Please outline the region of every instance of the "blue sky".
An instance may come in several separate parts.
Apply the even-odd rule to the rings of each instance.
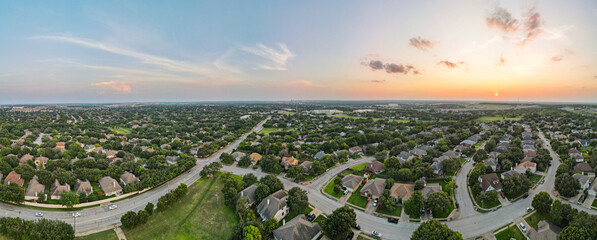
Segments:
[[[315,99],[409,99],[567,101],[597,101],[597,1],[433,1],[200,1],[126,1],[7,1],[0,3],[0,87],[0,104],[39,103],[161,101],[264,100]],[[514,24],[508,28],[504,16]]]

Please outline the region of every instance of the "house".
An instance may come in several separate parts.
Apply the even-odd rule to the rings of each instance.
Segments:
[[[262,158],[262,155],[261,155],[257,153],[253,153],[250,155],[251,161],[253,166],[259,162]]]
[[[360,153],[362,153],[362,148],[358,146],[353,147],[349,148],[349,153],[352,155]]]
[[[427,154],[426,151],[419,148],[416,148],[412,150],[411,149],[410,153],[415,156],[420,158],[426,155]]]
[[[39,169],[41,166],[45,167],[49,159],[46,157],[37,157],[34,162]]]
[[[274,240],[314,240],[319,238],[322,234],[322,230],[319,224],[308,221],[304,215],[300,214],[300,215],[294,218],[277,229],[273,230]]]
[[[588,147],[590,146],[590,142],[588,140],[584,139],[580,139],[576,141],[583,147]]]
[[[120,182],[125,186],[131,183],[136,183],[140,181],[135,175],[127,171],[125,171],[120,177]]]
[[[487,166],[491,167],[494,172],[497,171],[498,167],[498,159],[496,158],[491,158],[491,157],[489,158],[485,160],[484,159],[484,164]]]
[[[44,196],[45,186],[39,183],[37,178],[35,175],[35,177],[31,179],[28,185],[27,189],[25,193],[25,200],[38,200],[39,198]]]
[[[442,190],[441,185],[438,183],[426,183],[424,188],[420,190],[425,199],[427,199],[431,193],[437,192],[441,192]]]
[[[278,190],[277,192],[273,193],[262,200],[257,207],[257,212],[261,217],[263,219],[270,219],[272,218],[278,221],[282,220],[289,212],[289,208],[286,202],[286,195],[283,190]]]
[[[298,160],[296,158],[292,157],[283,157],[281,164],[282,164],[286,171],[287,170],[293,166],[298,165]]]
[[[443,163],[442,165],[441,161],[434,161],[431,165],[431,166],[434,170],[434,175],[437,176],[441,176],[443,173]]]
[[[78,194],[85,193],[88,197],[92,192],[93,194],[93,189],[89,181],[90,180],[87,180],[83,181],[79,179],[77,179],[77,180],[74,187],[74,191]]]
[[[451,151],[447,151],[442,154],[442,156],[445,156],[449,158],[459,158],[461,157],[460,153],[455,152],[457,151],[449,150]]]
[[[370,198],[377,199],[382,196],[386,185],[385,179],[375,178],[377,179],[372,179],[367,181],[361,190],[360,193],[362,195]]]
[[[521,163],[527,162],[531,162],[533,158],[534,157],[529,156],[525,156],[520,162]]]
[[[235,161],[240,161],[242,157],[246,156],[246,153],[240,152],[236,151],[238,152],[235,152],[231,155],[234,157]]]
[[[64,192],[68,192],[72,189],[70,189],[70,185],[66,184],[66,183],[62,185],[59,183],[58,179],[55,179],[54,183],[51,185],[50,198],[51,199],[58,200],[61,198],[61,194]]]
[[[353,192],[358,189],[364,178],[360,176],[352,174],[350,174],[342,178],[342,184],[345,188],[351,192]]]
[[[373,161],[369,163],[366,166],[365,170],[373,172],[377,174],[378,174],[384,171],[384,164],[378,161]]]
[[[302,166],[305,170],[306,173],[309,173],[311,171],[312,167],[312,162],[310,161],[305,161],[299,165]]]
[[[572,154],[570,157],[574,159],[576,159],[574,160],[578,163],[584,162],[584,158],[580,153],[578,154]]]
[[[403,163],[404,165],[404,162],[411,160],[413,156],[408,152],[404,151],[401,152],[396,156],[402,165]]]
[[[85,145],[85,146],[84,148],[85,152],[89,153],[95,150],[97,148],[93,145]]]
[[[4,185],[8,185],[12,183],[16,183],[18,186],[23,187],[25,180],[21,177],[22,176],[14,171],[11,171],[6,177],[4,180]]]
[[[583,191],[587,190],[590,186],[590,185],[592,178],[590,176],[577,173],[576,173],[571,176],[575,179],[577,179],[580,184],[581,190]]]
[[[390,196],[394,198],[396,200],[402,199],[402,201],[408,200],[414,192],[414,184],[413,184],[394,183],[391,188],[390,191]]]
[[[258,183],[255,183],[253,184],[239,192],[239,198],[242,197],[246,197],[249,199],[249,203],[252,204],[255,202],[255,190],[257,189],[258,185]]]
[[[546,220],[540,220],[537,228],[531,228],[529,231],[528,235],[529,239],[554,240],[557,240],[560,232],[562,231],[562,229],[554,224]]]
[[[597,178],[595,178],[595,179],[588,190],[588,194],[592,195],[593,196],[597,196]]]
[[[23,155],[20,159],[19,164],[27,164],[28,160],[34,159],[34,156],[33,156],[29,154],[27,154]]]
[[[503,172],[501,175],[502,180],[504,180],[511,177],[520,175],[522,174],[517,171],[513,170],[508,170],[510,171]]]
[[[325,153],[324,151],[320,151],[316,153],[314,157],[316,160],[320,160],[324,155],[325,157]]]
[[[580,171],[584,173],[587,172],[593,172],[594,170],[588,163],[584,162],[579,162],[573,167],[573,171]]]
[[[514,169],[514,170],[522,174],[526,173],[526,171],[530,171],[531,173],[535,173],[536,169],[536,164],[537,163],[528,161],[518,164]]]
[[[106,196],[117,195],[122,193],[122,188],[118,183],[118,182],[109,176],[105,176],[99,180],[99,184],[102,190]]]
[[[482,188],[482,190],[486,192],[493,191],[501,192],[502,188],[501,182],[499,180],[496,173],[488,173],[490,174],[481,175],[478,179]]]

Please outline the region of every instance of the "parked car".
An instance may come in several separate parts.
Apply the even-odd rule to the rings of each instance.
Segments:
[[[520,223],[520,227],[523,233],[526,233],[526,226],[522,223]]]
[[[505,199],[505,196],[503,192],[500,192],[500,196],[504,199]]]
[[[110,205],[108,208],[109,210],[113,210],[118,208],[118,206],[114,204]]]
[[[81,216],[81,213],[79,212],[74,212],[76,213],[72,213],[72,217],[77,217]]]
[[[40,212],[36,212],[35,215],[37,217],[43,217],[44,215],[44,213]]]
[[[349,191],[350,190],[346,190],[343,192],[343,196],[345,196]]]
[[[400,221],[396,218],[390,217],[389,219],[388,217],[388,222],[396,224],[398,224],[398,221]]]
[[[354,232],[351,231],[348,235],[346,239],[347,240],[352,240],[354,236]]]
[[[375,231],[373,231],[371,235],[373,237],[377,238],[381,238],[382,235],[379,233]]]
[[[356,224],[353,228],[357,230],[361,230],[361,229],[360,225]]]
[[[543,179],[540,183],[540,184],[544,184],[545,180]]]
[[[527,207],[526,210],[527,213],[532,211],[532,208],[531,207]]]
[[[378,202],[378,199],[375,199],[373,203],[373,206],[376,207]]]
[[[525,193],[522,198],[525,199],[528,197],[528,194]]]

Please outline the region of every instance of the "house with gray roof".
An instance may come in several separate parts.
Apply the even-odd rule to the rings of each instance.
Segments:
[[[77,180],[74,187],[74,191],[78,194],[82,193],[84,192],[88,197],[92,192],[93,194],[93,189],[91,185],[89,180],[81,181],[83,180],[78,179]]]
[[[258,185],[258,183],[255,183],[253,184],[239,192],[239,198],[242,197],[246,197],[249,199],[249,203],[252,204],[255,202],[255,191]]]
[[[375,199],[377,199],[382,196],[386,185],[385,179],[375,178],[377,179],[371,179],[367,181],[359,193],[363,196]]]
[[[401,153],[396,156],[402,165],[403,163],[404,165],[404,162],[411,160],[413,157],[410,153],[406,151],[402,151]]]
[[[54,183],[51,185],[50,198],[53,199],[60,199],[63,192],[69,192],[70,190],[70,185],[66,184],[66,183],[62,185],[59,183],[58,179],[55,179]]]
[[[246,156],[246,153],[242,152],[237,152],[239,151],[235,152],[231,155],[234,157],[235,161],[240,161],[242,157]]]
[[[263,199],[257,207],[257,212],[261,217],[263,219],[269,219],[273,218],[277,221],[279,221],[285,217],[289,212],[289,208],[286,202],[287,196],[283,190],[279,190]]]
[[[109,176],[105,176],[99,180],[99,184],[102,190],[106,196],[117,195],[122,193],[122,188],[115,179],[114,179]]]
[[[588,190],[589,189],[592,178],[590,176],[577,173],[576,173],[572,175],[573,178],[577,180],[580,184],[581,190],[582,191]]]
[[[320,151],[316,153],[314,157],[316,160],[320,160],[324,155],[325,157],[325,153],[324,151]]]
[[[545,220],[541,220],[538,224],[538,228],[531,228],[529,231],[528,235],[529,239],[554,240],[557,240],[560,232],[562,231],[562,229],[549,221]]]
[[[348,190],[352,192],[354,192],[359,187],[362,182],[364,178],[360,176],[352,174],[350,174],[342,178],[342,185]]]
[[[283,225],[277,229],[273,230],[274,239],[279,240],[314,240],[319,238],[322,234],[322,230],[318,223],[313,223],[308,221],[305,216],[301,214]]]
[[[35,177],[31,179],[28,185],[27,189],[25,193],[25,200],[38,200],[40,196],[41,198],[42,196],[42,201],[44,196],[45,186],[39,183],[36,175]]]
[[[503,172],[501,175],[502,180],[504,180],[511,177],[521,175],[521,173],[517,171],[513,170],[508,170],[510,171]]]
[[[128,184],[132,183],[136,183],[140,181],[135,175],[127,171],[125,171],[120,177],[120,182],[125,186]]]

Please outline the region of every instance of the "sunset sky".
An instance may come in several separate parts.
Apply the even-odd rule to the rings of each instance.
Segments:
[[[171,101],[253,100],[344,100],[355,99],[378,100],[446,100],[597,102],[597,0],[577,1],[546,0],[538,1],[438,1],[119,1],[1,1],[0,10],[0,104]]]

